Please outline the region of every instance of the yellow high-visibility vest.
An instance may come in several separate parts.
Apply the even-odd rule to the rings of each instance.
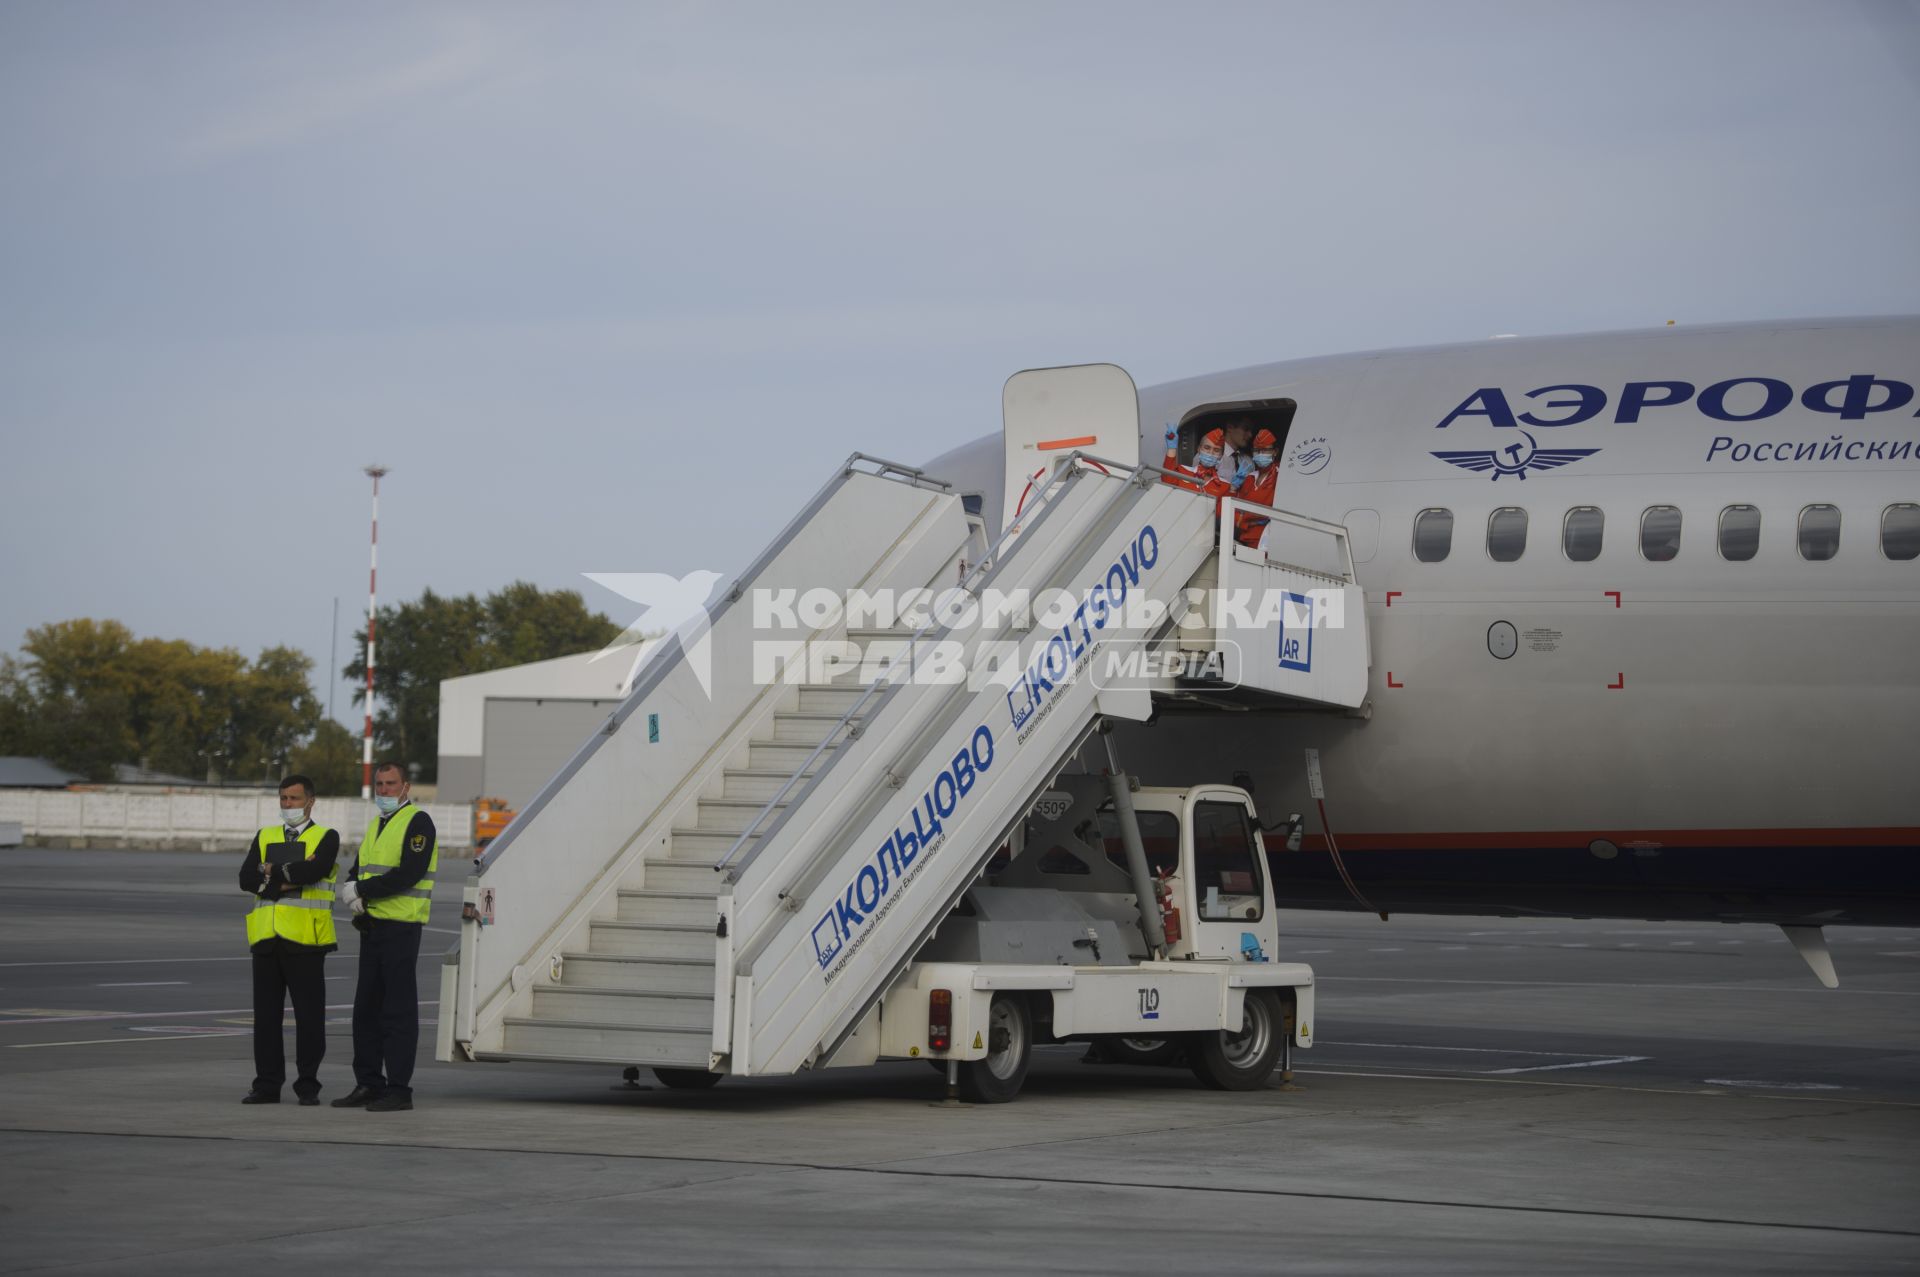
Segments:
[[[326,946],[337,943],[331,908],[335,895],[336,866],[324,880],[302,888],[297,895],[284,895],[276,900],[258,899],[247,918],[247,939],[249,947],[275,935],[303,945]],[[263,870],[267,864],[269,848],[287,841],[285,826],[273,825],[261,829],[257,836]],[[328,830],[313,822],[298,836],[306,859],[312,860]]]
[[[437,836],[430,847],[412,847],[407,840],[412,816],[406,814],[413,804],[409,802],[388,817],[384,829],[377,816],[369,825],[359,850],[355,874],[356,879],[376,876],[398,866],[405,852],[430,851],[427,873],[412,887],[395,895],[372,898],[367,901],[367,912],[372,918],[425,924],[428,919],[437,861]]]

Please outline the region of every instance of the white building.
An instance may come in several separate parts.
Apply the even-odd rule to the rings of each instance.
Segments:
[[[438,750],[438,801],[463,804],[479,797],[504,798],[515,811],[524,806],[620,703],[622,686],[634,667],[634,648],[610,654],[585,653],[441,681]]]

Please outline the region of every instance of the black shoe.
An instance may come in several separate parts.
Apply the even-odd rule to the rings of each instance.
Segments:
[[[331,1102],[331,1107],[342,1108],[365,1107],[378,1096],[378,1092],[363,1086],[356,1086],[349,1094]]]
[[[257,1104],[276,1104],[280,1102],[280,1096],[278,1092],[270,1092],[254,1090],[244,1096],[241,1103],[250,1105]]]
[[[387,1112],[412,1110],[413,1106],[410,1095],[390,1092],[366,1104],[367,1112]]]
[[[317,1106],[321,1103],[317,1094],[306,1094],[298,1096],[298,1102],[300,1106]]]

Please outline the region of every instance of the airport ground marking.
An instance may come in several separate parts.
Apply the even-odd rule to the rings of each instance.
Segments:
[[[1551,1215],[1827,1233],[1920,1237],[1920,1230],[1639,1211],[1357,1193],[1323,1192],[1239,1184],[1185,1184],[1145,1180],[1093,1179],[1065,1176],[891,1165],[722,1158],[670,1153],[562,1150],[414,1141],[403,1146],[410,1149],[460,1153],[493,1153],[519,1156],[666,1162],[859,1176],[1059,1185],[1096,1190],[1144,1190],[1150,1192],[1352,1202],[1535,1215]],[[270,1144],[283,1149],[289,1142],[390,1151],[399,1146],[391,1142],[345,1138],[301,1140],[273,1137],[38,1127],[0,1126],[0,1133],[88,1135],[135,1140],[190,1140],[240,1144]],[[1342,1071],[1338,1075],[1441,1081],[1467,1081],[1619,1091],[1653,1089],[1454,1076],[1423,1078],[1406,1074],[1359,1074]],[[1806,1096],[1740,1095],[1689,1090],[1659,1092],[1698,1097],[1810,1101]],[[1046,1145],[1151,1133],[1144,1130],[1039,1142]],[[1848,1105],[1873,1104],[1912,1108],[1916,1105],[1848,1099]],[[1233,1126],[1229,1123],[1194,1123],[1201,1129]],[[350,1224],[328,1232],[345,1232],[369,1226]],[[631,1189],[607,1196],[632,1196]],[[718,1183],[740,1178],[724,1175]]]
[[[251,961],[251,953],[229,956],[207,957],[120,959],[88,960],[65,960],[0,963],[0,968],[60,967],[84,965],[160,965],[173,963]]]
[[[1920,991],[1865,989],[1843,985],[1835,990],[1823,987],[1773,986],[1738,984],[1693,984],[1531,980],[1416,977],[1407,976],[1379,977],[1316,974],[1316,984],[1334,981],[1475,986],[1509,986],[1551,988],[1607,988],[1649,991],[1689,990],[1722,993],[1781,993],[1810,994],[1827,997],[1843,994],[1920,998]]]
[[[1852,1107],[1865,1106],[1920,1110],[1920,1102],[1872,1099],[1858,1096],[1842,1096],[1828,1092],[1819,1093],[1775,1094],[1748,1091],[1730,1092],[1707,1089],[1550,1080],[1533,1077],[1493,1076],[1478,1072],[1419,1073],[1415,1072],[1383,1072],[1335,1067],[1293,1070],[1299,1076],[1334,1076],[1384,1080],[1418,1080],[1493,1085],[1542,1087],[1592,1091],[1663,1095],[1715,1099],[1761,1100],[1804,1103],[1837,1102]]]
[[[1606,1066],[1647,1061],[1653,1057],[1633,1055],[1585,1060],[1553,1064],[1486,1070],[1480,1071],[1490,1075],[1505,1075]]]
[[[143,1012],[61,1014],[43,1018],[0,1020],[0,1028],[43,1024],[138,1019],[192,1018],[201,1016],[252,1015],[253,1009],[249,1007],[219,1009]],[[325,1010],[351,1009],[352,1003],[339,1004],[326,1004]],[[419,1000],[419,1007],[438,1006],[438,1000]]]
[[[98,983],[93,987],[102,988],[123,988],[181,986],[191,984],[187,981],[144,981],[142,982],[128,982]]]

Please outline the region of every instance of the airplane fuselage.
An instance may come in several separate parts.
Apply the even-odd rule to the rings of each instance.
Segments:
[[[1920,923],[1920,787],[1915,786],[1920,630],[1920,320],[1806,321],[1522,340],[1290,361],[1143,389],[1141,457],[1160,455],[1163,422],[1183,423],[1183,441],[1246,404],[1284,436],[1275,505],[1347,526],[1373,635],[1370,714],[1349,717],[1258,708],[1167,713],[1121,735],[1129,763],[1151,784],[1186,784],[1248,772],[1268,820],[1304,811],[1310,835],[1300,852],[1272,854],[1280,897],[1294,903],[1359,908],[1335,874],[1304,778],[1303,749],[1320,750],[1327,817],[1353,879],[1374,906],[1394,910],[1826,923]],[[998,440],[984,440],[935,463],[935,472],[980,482],[991,508],[1000,481]]]

